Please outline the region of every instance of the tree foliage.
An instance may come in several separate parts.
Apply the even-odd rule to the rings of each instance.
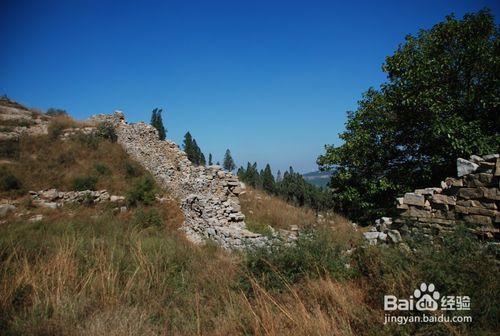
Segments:
[[[196,141],[189,132],[187,132],[184,137],[183,144],[183,148],[188,158],[193,164],[198,165],[204,165],[206,164],[206,160],[204,155],[201,150]]]
[[[455,175],[455,162],[457,157],[467,157],[472,154],[486,154],[499,151],[500,139],[498,134],[500,122],[499,106],[500,100],[500,56],[499,31],[490,12],[484,9],[476,14],[470,14],[459,20],[452,16],[428,30],[422,30],[415,36],[409,35],[392,56],[387,57],[383,67],[388,79],[378,90],[370,88],[363,96],[356,111],[349,112],[345,131],[339,135],[344,142],[339,148],[327,144],[325,153],[318,158],[318,163],[323,169],[336,168],[331,181],[331,187],[335,188],[340,210],[355,218],[363,220],[377,216],[391,208],[396,195],[415,188],[435,185],[445,177]]]
[[[261,189],[270,194],[276,195],[288,202],[297,206],[306,206],[318,211],[332,209],[332,201],[331,192],[327,189],[323,189],[315,186],[307,182],[300,173],[295,173],[292,167],[284,173],[283,177],[279,180],[275,180],[270,166],[268,163],[260,173],[257,167],[257,163],[250,164],[248,161],[246,169],[242,167],[239,168],[237,174],[240,180],[254,188]]]
[[[166,136],[166,130],[164,126],[161,113],[162,113],[162,109],[156,108],[152,111],[151,121],[151,125],[157,129],[159,135],[159,139],[161,140],[165,140]]]
[[[48,116],[53,116],[51,117],[60,116],[68,116],[68,114],[66,110],[57,108],[49,108],[46,112],[45,114]]]
[[[224,156],[223,164],[223,168],[227,170],[228,171],[233,171],[236,167],[236,165],[231,155],[231,153],[229,149],[227,149]]]

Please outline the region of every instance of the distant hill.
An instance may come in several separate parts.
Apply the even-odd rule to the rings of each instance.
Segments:
[[[314,171],[316,172],[310,172],[302,175],[307,182],[313,185],[320,187],[327,187],[328,182],[329,183],[332,172]]]

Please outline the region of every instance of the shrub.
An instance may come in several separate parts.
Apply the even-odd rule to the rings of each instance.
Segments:
[[[149,205],[153,203],[155,199],[155,185],[153,179],[149,176],[145,176],[135,183],[133,188],[128,192],[126,196],[128,206],[135,206],[139,203],[146,204],[144,205]]]
[[[8,139],[0,141],[0,157],[5,158],[17,159],[19,157],[20,147],[19,139],[15,138],[17,139]]]
[[[153,227],[160,228],[163,226],[163,220],[161,215],[157,209],[151,208],[153,209],[139,209],[135,212],[133,221],[136,226],[143,228]]]
[[[95,190],[97,181],[97,177],[88,175],[90,176],[84,176],[76,177],[73,181],[73,187],[74,189],[79,191],[90,190]]]
[[[53,108],[49,108],[45,114],[48,116],[56,117],[57,116],[66,116],[68,115],[67,111],[63,109]]]
[[[112,142],[116,142],[117,140],[117,136],[114,128],[111,124],[107,122],[102,122],[104,123],[99,123],[97,127],[97,133],[96,131],[97,136],[101,137],[101,138],[110,140]]]
[[[266,289],[281,289],[287,283],[294,283],[307,278],[318,278],[329,275],[335,278],[346,278],[350,273],[346,266],[347,260],[346,256],[342,255],[342,247],[334,242],[332,238],[332,232],[327,229],[312,230],[300,236],[296,243],[291,245],[285,242],[274,243],[271,247],[262,247],[249,252],[246,256],[246,265],[251,277],[255,277]]]
[[[137,177],[141,175],[141,171],[140,167],[136,164],[132,162],[128,161],[126,161],[124,165],[125,172],[127,177]]]
[[[6,191],[17,190],[21,188],[22,184],[20,180],[17,177],[4,167],[0,167],[0,190],[2,191]]]
[[[55,117],[51,120],[51,121],[48,126],[48,134],[50,138],[54,140],[56,139],[62,134],[63,130],[75,126],[75,123],[70,117],[63,115]]]
[[[60,153],[57,157],[57,163],[65,167],[68,167],[75,163],[76,161],[75,155],[73,151],[67,151]]]
[[[84,146],[90,149],[94,150],[98,149],[101,138],[99,137],[95,134],[84,134],[82,133],[77,135],[77,140]]]
[[[102,163],[96,163],[94,166],[94,168],[98,174],[103,175],[110,175],[111,173],[111,172],[110,168],[106,165]]]

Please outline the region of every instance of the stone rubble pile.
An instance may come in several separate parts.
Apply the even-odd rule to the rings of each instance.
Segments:
[[[106,190],[92,191],[94,190],[76,191],[59,191],[56,189],[46,189],[48,190],[34,191],[29,192],[32,198],[34,205],[42,207],[52,208],[54,209],[62,206],[67,203],[89,203],[96,204],[106,202],[123,203],[126,197],[122,196],[110,195]]]
[[[399,214],[395,219],[385,218],[377,223],[379,229],[364,234],[371,244],[385,240],[383,235],[380,239],[380,233],[386,233],[392,231],[397,231],[403,236],[419,234],[431,239],[451,232],[460,224],[464,224],[471,232],[483,238],[496,241],[500,240],[500,154],[495,154],[481,156],[474,155],[468,160],[457,158],[457,178],[448,178],[442,182],[440,187],[418,189],[411,193],[406,193],[403,197],[397,198],[397,207]]]
[[[262,246],[268,242],[265,236],[248,231],[244,221],[245,217],[242,213],[238,195],[244,192],[244,186],[234,174],[224,171],[218,166],[196,166],[191,163],[184,152],[174,143],[168,140],[161,141],[155,128],[142,122],[133,124],[126,123],[122,112],[116,112],[112,115],[96,115],[89,120],[95,124],[106,122],[114,126],[118,141],[129,155],[144,166],[155,178],[161,186],[170,191],[173,196],[179,200],[185,217],[185,221],[182,229],[193,243],[201,243],[207,238],[215,240],[225,248],[238,249],[247,246]]]

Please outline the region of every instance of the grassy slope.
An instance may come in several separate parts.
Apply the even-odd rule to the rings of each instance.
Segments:
[[[0,330],[7,335],[322,335],[461,334],[472,331],[493,334],[498,325],[498,270],[473,242],[456,240],[440,249],[429,247],[413,257],[392,249],[358,248],[350,258],[343,251],[352,245],[358,246],[357,234],[342,217],[328,217],[318,224],[312,211],[291,206],[250,189],[242,198],[242,206],[250,224],[261,229],[270,225],[280,229],[298,225],[310,231],[311,239],[302,239],[293,247],[279,245],[271,250],[258,250],[248,254],[228,253],[211,244],[200,247],[189,244],[177,230],[183,220],[176,202],[135,207],[125,214],[116,213],[112,206],[67,206],[58,210],[31,209],[27,201],[18,205],[22,211],[32,214],[43,211],[44,221],[33,224],[12,214],[0,227]],[[105,163],[110,171],[106,178],[99,176],[98,185],[115,193],[125,192],[145,171],[130,177],[122,166],[129,160],[116,144],[100,140],[97,149],[87,140],[76,140],[67,143],[46,139],[21,144],[20,162],[8,164],[20,177],[26,190],[55,186],[69,190],[72,184],[70,176],[94,174],[95,164]],[[405,296],[422,281],[434,281],[451,294],[470,294],[473,298],[475,324],[471,327],[447,324],[410,326],[382,326],[381,297],[387,293]],[[76,159],[68,166],[56,159],[70,152]]]

